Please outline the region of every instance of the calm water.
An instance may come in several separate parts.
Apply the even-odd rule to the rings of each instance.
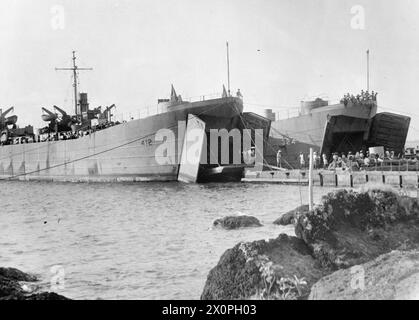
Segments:
[[[44,289],[49,290],[50,280],[53,275],[51,268],[61,266],[66,274],[63,288],[56,288],[57,292],[76,299],[199,299],[209,270],[215,265],[224,251],[241,241],[273,238],[282,232],[293,234],[293,227],[277,227],[271,223],[283,213],[307,201],[306,187],[272,185],[228,184],[188,185],[176,183],[110,184],[86,184],[31,182],[1,182],[0,239],[0,266],[12,266],[38,275],[43,281]],[[228,231],[211,228],[213,221],[223,215],[247,214],[255,216],[263,223],[264,227],[233,231]],[[317,201],[329,189],[317,189],[314,196]]]

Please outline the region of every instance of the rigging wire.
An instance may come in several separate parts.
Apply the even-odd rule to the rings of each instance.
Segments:
[[[52,169],[70,164],[84,160],[98,155],[106,153],[125,146],[129,145],[138,141],[154,135],[158,132],[157,131],[140,137],[128,142],[96,153],[78,158],[70,161],[66,161],[62,163],[44,168],[42,169],[38,169],[33,171],[11,176],[12,177],[4,178],[0,179],[0,181],[6,180],[10,180],[21,176],[24,176]],[[178,126],[176,125],[165,128],[167,129],[175,128]],[[47,146],[49,145],[48,143]]]
[[[294,140],[298,142],[298,140],[293,139],[284,135],[271,126],[271,130],[272,129],[276,131],[281,135],[284,137],[288,138],[290,140]],[[274,149],[271,143],[270,144],[268,140],[267,143],[267,144],[275,154],[278,151]],[[291,169],[295,169],[286,159],[282,159]]]
[[[267,105],[254,103],[246,102],[246,104],[254,106],[259,106],[257,107],[265,108],[267,107],[273,109],[297,109],[301,108],[298,106],[294,107],[286,106]]]
[[[300,200],[300,206],[304,205],[303,204],[302,195],[301,188],[300,177],[300,173],[298,176],[298,185]]]
[[[238,112],[240,120],[245,128],[248,129],[248,127],[246,125],[240,112],[237,108],[236,105],[235,107]],[[259,156],[260,154],[262,158],[262,161],[266,163],[266,165],[268,165],[269,167],[269,165],[266,161],[263,156],[263,153],[262,156],[259,150]],[[255,141],[254,141],[252,137],[249,138],[251,138],[251,142],[255,145],[255,150],[257,150]],[[264,140],[262,136],[262,141],[266,140],[265,139]],[[255,134],[256,136],[256,132],[255,130]],[[264,165],[264,163],[261,164]]]
[[[104,153],[109,152],[122,147],[129,145],[138,141],[154,135],[158,132],[156,131],[128,142],[96,153],[61,163],[41,169],[39,169],[29,172],[11,176],[6,178],[0,178],[0,181],[10,180],[22,176],[24,176],[52,169],[63,166],[90,158]],[[207,110],[203,111],[194,116],[200,117],[199,116],[209,112],[218,107],[220,105],[215,105]],[[49,147],[50,143],[44,143],[46,144],[40,147],[36,148],[30,151],[40,150],[42,148]],[[167,129],[173,129],[179,126],[177,124],[164,128]],[[21,154],[27,153],[29,151],[23,151]]]
[[[64,101],[63,102],[63,103],[65,107],[68,101],[69,97],[70,94],[73,97],[71,93],[72,89],[71,91],[73,80],[73,75],[70,75],[70,82],[68,86],[67,85],[67,89]],[[72,105],[74,105],[74,102],[72,98],[71,102],[73,102]]]
[[[0,179],[1,180],[9,180],[17,177],[31,174],[66,165],[76,162],[98,155],[111,151],[116,149],[136,142],[147,137],[154,135],[157,132],[154,132],[149,134],[120,145],[111,148],[94,154],[83,157],[66,162],[52,166],[30,172],[12,176],[7,178]],[[26,151],[25,150],[19,154],[16,154],[12,156],[23,154],[29,152],[36,151],[49,146],[49,144],[45,144],[45,145]],[[199,116],[211,111],[217,107],[219,107],[217,104],[209,109],[202,112],[195,116]],[[242,123],[247,130],[248,128],[243,119],[242,115],[238,112],[239,116]],[[267,143],[266,144],[274,151],[275,151],[270,143],[264,139]],[[274,128],[270,127],[281,135],[287,137],[287,136],[281,133]],[[167,129],[175,128],[178,126],[176,125],[165,128]],[[269,165],[262,155],[263,162],[269,166]],[[380,106],[381,108],[395,111],[392,109],[388,108]],[[412,126],[411,127],[412,129],[419,132],[419,130]],[[286,163],[293,169],[294,169],[289,163],[285,160]],[[301,193],[300,189],[300,199],[302,203]],[[412,115],[419,117],[419,115],[413,114]],[[239,111],[236,105],[235,107],[237,111]],[[251,138],[252,142],[255,143],[255,141]],[[308,133],[307,136],[311,137]],[[6,159],[5,157],[0,160]],[[300,182],[300,176],[299,179]]]

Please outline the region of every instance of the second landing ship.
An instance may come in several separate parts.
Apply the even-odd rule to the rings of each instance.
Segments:
[[[269,142],[271,148],[267,148],[265,156],[270,164],[276,164],[276,150],[281,150],[287,167],[299,168],[299,154],[303,153],[306,157],[311,146],[319,154],[324,154],[328,157],[335,152],[346,154],[350,151],[354,152],[371,147],[381,146],[390,151],[394,151],[396,155],[403,153],[411,118],[401,115],[387,112],[377,113],[377,103],[376,99],[360,101],[341,101],[341,103],[329,105],[328,101],[319,98],[313,101],[302,102],[298,116],[276,121],[269,110],[267,115],[272,121]]]

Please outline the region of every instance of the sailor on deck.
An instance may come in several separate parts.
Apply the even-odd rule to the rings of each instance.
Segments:
[[[305,163],[304,154],[301,152],[300,151],[299,157],[300,161],[299,159],[300,163],[300,169],[306,168],[305,167]]]
[[[328,168],[328,161],[327,157],[325,153],[324,152],[322,156],[323,164],[323,168],[326,169]]]
[[[236,94],[238,98],[243,99],[243,97],[240,91],[240,90],[239,88]]]
[[[313,159],[314,169],[319,169],[320,165],[320,157],[315,150],[313,153]]]
[[[277,167],[282,168],[282,151],[279,149],[277,153]]]

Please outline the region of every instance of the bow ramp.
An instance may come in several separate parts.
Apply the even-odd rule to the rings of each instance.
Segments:
[[[206,134],[205,131],[206,123],[196,116],[189,114],[183,142],[180,165],[178,177],[178,181],[189,183],[196,183],[198,180],[198,176],[201,158],[205,156],[204,147]]]

